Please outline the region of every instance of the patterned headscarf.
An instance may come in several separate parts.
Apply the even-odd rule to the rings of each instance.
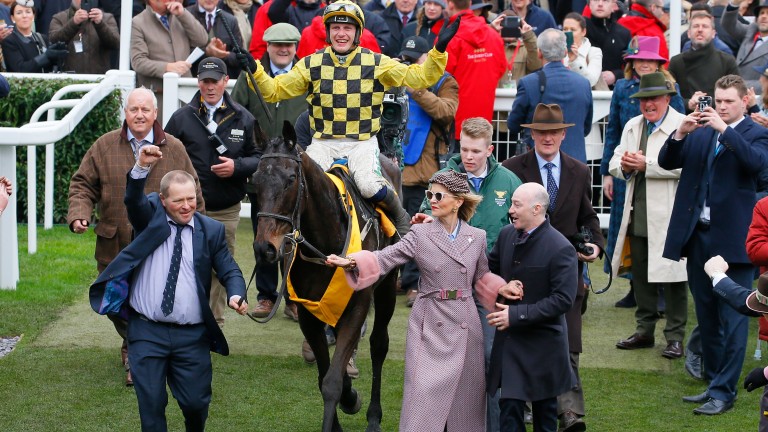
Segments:
[[[466,194],[470,192],[467,175],[462,173],[451,170],[436,172],[429,180],[429,184],[436,183],[442,185],[447,188],[450,193],[457,193]]]

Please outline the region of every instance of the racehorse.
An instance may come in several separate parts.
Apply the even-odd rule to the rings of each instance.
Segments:
[[[273,138],[264,144],[263,154],[255,176],[255,184],[258,209],[258,227],[254,242],[255,256],[273,263],[285,256],[283,269],[290,269],[291,282],[298,297],[311,300],[320,300],[336,268],[324,266],[324,257],[313,259],[308,257],[332,253],[341,254],[345,246],[349,216],[336,188],[321,167],[296,145],[296,135],[292,126],[286,122],[283,129],[283,138]],[[362,327],[373,301],[375,305],[375,320],[370,336],[370,347],[372,362],[372,382],[370,403],[367,412],[368,432],[380,431],[382,415],[380,400],[382,366],[389,348],[388,324],[394,312],[396,272],[392,272],[373,286],[353,293],[336,326],[336,348],[331,361],[324,330],[325,324],[298,303],[299,325],[317,360],[318,382],[324,403],[322,432],[336,432],[342,430],[336,411],[337,404],[346,414],[354,414],[361,409],[361,400],[346,372],[346,366],[359,341]],[[394,242],[377,228],[370,230],[362,242],[363,249],[372,250],[380,249]],[[399,188],[400,172],[389,160],[383,167],[386,176]],[[295,238],[294,233],[303,236],[303,242],[286,243],[285,238]],[[297,250],[291,266],[289,261],[294,255],[289,251],[283,251],[288,246]],[[358,219],[360,228],[365,225],[358,205]]]

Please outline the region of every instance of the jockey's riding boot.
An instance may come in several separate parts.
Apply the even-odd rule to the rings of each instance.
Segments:
[[[399,197],[395,194],[394,190],[387,188],[386,195],[383,200],[379,203],[382,208],[387,214],[394,224],[398,233],[401,238],[410,231],[410,217],[403,207]]]

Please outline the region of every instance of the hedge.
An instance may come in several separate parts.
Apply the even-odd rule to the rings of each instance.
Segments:
[[[120,126],[121,99],[120,94],[117,90],[104,99],[79,123],[71,134],[56,143],[55,147],[54,212],[54,223],[65,223],[68,205],[67,199],[70,179],[77,169],[85,153],[95,140],[103,134]],[[29,78],[8,78],[12,90],[8,97],[0,99],[0,126],[9,127],[19,127],[29,122],[32,115],[37,108],[52,98],[56,91],[65,86],[84,82],[70,79],[60,80],[48,80]],[[27,147],[19,146],[16,151],[17,183],[14,188],[18,192],[17,221],[27,222]],[[44,211],[45,146],[37,146],[37,221],[42,224]],[[57,119],[63,118],[69,110],[59,109],[57,113]],[[69,95],[64,98],[74,98],[78,95]]]

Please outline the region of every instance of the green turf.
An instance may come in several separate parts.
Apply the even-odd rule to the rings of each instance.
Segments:
[[[117,337],[109,321],[90,311],[85,290],[96,274],[93,253],[95,239],[92,233],[77,237],[62,226],[49,231],[39,230],[39,253],[29,256],[21,244],[21,279],[17,291],[0,291],[0,336],[25,335],[15,352],[0,360],[0,431],[130,431],[140,429],[134,391],[123,387]],[[685,375],[682,360],[670,361],[660,357],[664,339],[660,328],[656,329],[657,347],[648,350],[618,351],[613,344],[635,331],[632,310],[613,308],[613,303],[624,295],[628,285],[621,279],[605,295],[591,296],[584,322],[584,346],[581,369],[587,404],[587,423],[590,431],[741,431],[757,429],[759,392],[740,392],[735,410],[717,417],[695,417],[690,410],[696,406],[683,403],[680,396],[702,392],[704,385]],[[281,315],[265,326],[229,312],[224,330],[233,352],[229,357],[214,356],[214,395],[207,429],[214,431],[318,431],[322,412],[315,368],[304,364],[299,356],[301,336],[297,325]],[[405,329],[408,311],[401,296],[390,330],[391,350],[384,370],[384,431],[397,431],[402,391]],[[247,276],[252,269],[250,221],[244,220],[239,229],[237,259]],[[366,402],[370,392],[368,338],[362,342],[358,362],[362,376],[354,383]],[[365,427],[364,411],[354,416],[339,414],[346,431],[362,431]],[[183,430],[183,419],[172,398],[168,408],[169,430]],[[745,372],[763,363],[753,359],[756,323],[752,322]],[[600,265],[594,265],[591,273],[597,285],[605,284]],[[19,238],[24,243],[27,230],[20,228]],[[689,330],[694,319],[691,311]]]

